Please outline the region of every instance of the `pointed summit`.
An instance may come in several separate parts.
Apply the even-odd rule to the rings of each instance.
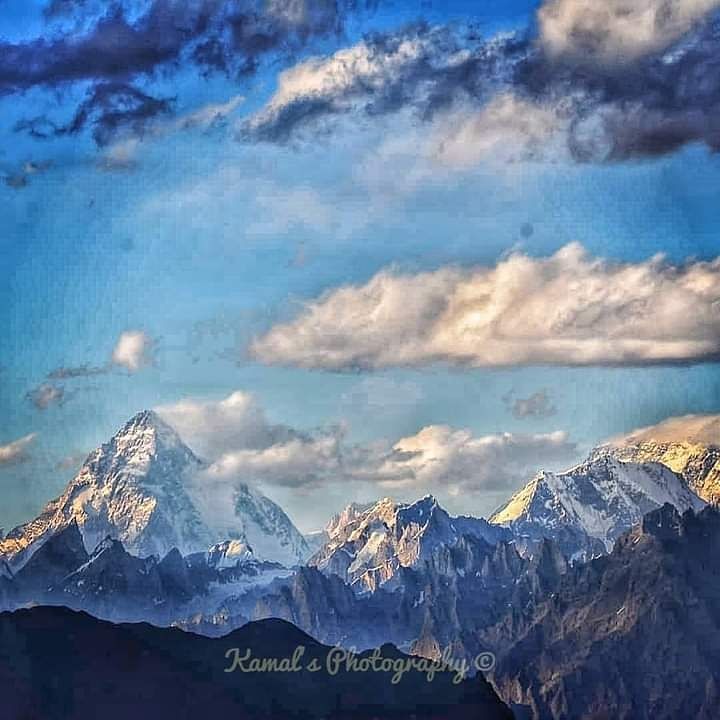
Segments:
[[[116,454],[126,454],[144,451],[151,454],[174,451],[179,453],[187,460],[199,461],[185,444],[175,430],[169,425],[153,410],[143,410],[130,419],[113,437],[109,444],[114,446]]]
[[[291,565],[302,562],[309,553],[305,541],[284,512],[267,498],[238,479],[213,488],[209,494],[204,473],[208,465],[197,458],[172,427],[154,411],[144,410],[133,417],[107,442],[90,454],[78,473],[60,497],[48,504],[38,518],[14,530],[0,542],[0,554],[6,555],[15,570],[48,538],[75,520],[87,547],[94,547],[108,535],[119,540],[130,554],[142,556],[165,555],[175,546],[184,554],[206,551],[211,545],[228,540],[237,540],[252,545],[260,559]]]
[[[135,432],[148,430],[153,431],[159,436],[181,442],[177,432],[167,423],[163,419],[156,411],[147,409],[139,412],[128,421],[118,433],[118,435]]]
[[[492,545],[510,534],[502,528],[492,526],[483,519],[468,517],[451,517],[431,494],[411,503],[398,503],[387,497],[370,506],[350,506],[333,520],[328,529],[329,540],[309,562],[326,574],[337,575],[357,588],[373,591],[393,578],[401,567],[413,567],[427,560],[438,547],[454,546],[466,535],[481,539]]]
[[[682,512],[688,509],[699,510],[705,503],[689,489],[684,479],[665,466],[655,463],[622,462],[607,453],[594,452],[586,462],[563,473],[542,472],[535,477],[490,518],[490,522],[509,527],[515,535],[518,546],[529,551],[543,538],[553,538],[565,555],[574,560],[581,560],[609,551],[620,536],[642,520],[643,515],[668,503]]]

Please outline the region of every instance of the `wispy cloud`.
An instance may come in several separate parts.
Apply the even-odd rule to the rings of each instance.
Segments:
[[[525,398],[521,398],[515,397],[514,393],[507,394],[504,399],[505,403],[516,419],[539,418],[545,418],[553,416],[557,414],[557,408],[553,402],[551,397],[547,390],[543,389],[536,392]]]
[[[36,388],[30,391],[27,395],[27,399],[39,410],[46,410],[53,405],[62,405],[66,398],[65,388],[62,386],[50,383],[43,383]]]
[[[22,437],[5,445],[0,444],[0,467],[24,461],[28,456],[27,452],[29,447],[37,436],[36,432]]]
[[[151,116],[142,119],[142,124],[130,132],[119,135],[114,132],[107,135],[107,139],[112,140],[103,150],[99,164],[102,169],[111,170],[130,170],[138,165],[142,154],[152,143],[176,133],[197,130],[205,133],[225,126],[244,100],[243,96],[236,95],[223,102],[209,103],[187,113],[173,118],[157,117],[168,113],[155,113]]]
[[[120,334],[114,346],[109,361],[102,365],[94,366],[87,363],[75,366],[62,366],[54,369],[48,373],[47,380],[52,381],[77,379],[104,375],[118,369],[123,369],[130,373],[135,373],[152,365],[158,344],[156,340],[143,330],[127,330]],[[46,390],[51,386],[45,385]]]
[[[254,73],[264,57],[296,52],[315,38],[337,34],[342,30],[346,16],[360,6],[353,0],[298,0],[289,4],[262,0],[200,0],[190,3],[173,0],[121,0],[112,4],[66,0],[52,0],[45,7],[46,27],[41,35],[31,40],[18,42],[0,42],[0,94],[22,92],[35,87],[58,89],[74,84],[90,85],[86,99],[79,107],[70,125],[64,125],[42,116],[18,127],[38,136],[77,131],[91,122],[97,140],[105,144],[117,129],[142,126],[148,119],[169,111],[169,99],[151,95],[147,86],[160,70],[169,75],[184,66],[194,66],[202,74],[219,73],[240,77]]]
[[[513,60],[523,58],[524,43],[508,37],[487,43],[477,41],[476,36],[446,28],[416,24],[389,33],[372,35],[354,46],[342,49],[327,57],[311,58],[281,73],[276,92],[264,108],[243,122],[239,128],[239,137],[244,140],[286,142],[300,134],[326,131],[328,120],[351,114],[369,117],[393,113],[411,106],[426,118],[451,105],[461,93],[476,98],[503,78],[509,81]]]

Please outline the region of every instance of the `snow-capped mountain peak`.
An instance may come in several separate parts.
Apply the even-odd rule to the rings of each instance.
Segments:
[[[639,429],[625,436],[611,440],[597,449],[596,454],[609,454],[621,460],[632,462],[659,462],[683,476],[694,492],[709,503],[720,504],[720,415],[691,415],[670,418],[654,426]]]
[[[384,498],[373,505],[351,505],[333,519],[326,529],[329,540],[309,562],[325,573],[338,575],[359,589],[372,591],[392,578],[400,567],[412,567],[429,558],[439,546],[454,546],[463,535],[473,535],[493,544],[509,535],[500,529],[492,526],[482,519],[463,517],[452,517],[441,507],[433,496],[428,495],[413,503],[398,503],[389,498]]]
[[[95,547],[108,536],[121,542],[127,551],[140,556],[165,555],[175,547],[184,555],[206,551],[208,547],[227,540],[243,542],[255,548],[258,558],[292,565],[304,560],[308,553],[306,542],[282,509],[263,495],[238,479],[225,481],[222,488],[207,488],[206,464],[193,453],[174,430],[155,412],[146,410],[135,415],[107,442],[90,454],[78,473],[59,498],[49,503],[38,518],[11,531],[0,543],[0,554],[7,557],[12,566],[19,567],[40,543],[75,520],[88,547]],[[215,490],[222,491],[222,502],[208,502]]]
[[[692,492],[682,478],[660,463],[625,463],[607,454],[593,453],[586,462],[562,473],[540,472],[490,518],[492,523],[509,527],[517,537],[520,545],[533,543],[543,538],[552,538],[558,541],[564,552],[572,557],[580,558],[610,550],[617,538],[641,520],[644,514],[669,503],[680,511],[700,509],[705,503]]]

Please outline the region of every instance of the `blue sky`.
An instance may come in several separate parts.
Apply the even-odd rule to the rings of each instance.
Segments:
[[[2,110],[0,277],[0,446],[34,434],[16,461],[0,464],[0,526],[7,528],[29,518],[62,488],[87,454],[139,410],[181,402],[218,402],[237,390],[252,394],[269,420],[314,438],[339,425],[347,449],[394,443],[436,424],[467,430],[477,439],[505,432],[526,438],[561,431],[568,435],[564,455],[553,451],[519,463],[517,475],[469,488],[449,476],[417,473],[413,481],[370,483],[312,473],[307,483],[278,480],[278,468],[251,477],[283,505],[303,529],[310,529],[351,499],[390,494],[408,498],[431,489],[457,510],[487,513],[526,479],[525,468],[569,462],[606,437],[677,415],[720,410],[720,376],[711,351],[689,356],[572,362],[458,363],[451,358],[353,367],[307,366],[291,357],[280,365],[248,351],[252,340],[302,317],[308,306],[345,285],[362,286],[383,270],[410,276],[446,268],[493,268],[514,252],[540,260],[577,241],[591,257],[637,266],[661,252],[669,265],[712,262],[719,253],[716,233],[720,212],[714,190],[720,180],[720,166],[702,122],[669,114],[674,102],[651,101],[619,82],[616,68],[588,80],[568,53],[561,84],[540,88],[516,80],[459,97],[430,114],[426,87],[453,93],[455,77],[441,56],[447,43],[429,39],[433,72],[418,82],[427,62],[400,71],[391,63],[369,79],[369,97],[332,86],[319,109],[303,95],[284,100],[288,108],[321,116],[307,125],[277,111],[262,128],[291,134],[276,142],[247,132],[248,121],[280,106],[281,71],[358,46],[369,33],[427,41],[426,31],[407,30],[415,20],[459,34],[455,52],[480,52],[466,31],[471,23],[483,42],[513,31],[527,46],[522,53],[540,53],[534,2],[379,3],[358,13],[331,6],[338,32],[307,31],[256,56],[253,72],[211,72],[191,62],[186,47],[174,61],[137,73],[58,77],[64,67],[32,82],[14,80],[2,59],[21,48],[43,68],[38,38],[65,38],[71,46],[93,30],[111,10],[89,3],[65,3],[70,14],[44,18],[45,1],[5,0],[0,27],[0,103]],[[118,107],[95,106],[78,132],[66,129],[96,88],[120,81],[147,97],[175,99],[166,112],[109,124]],[[612,148],[601,158],[568,154],[565,133],[578,126]],[[140,331],[148,343],[137,369],[112,358],[120,336]],[[663,38],[638,61],[635,51],[617,55],[639,74],[656,54],[705,30],[694,26],[679,38]],[[494,98],[519,97],[508,118],[529,117],[517,127],[485,113]],[[513,403],[541,393],[545,400],[539,411],[518,416]],[[560,87],[567,97],[596,97],[598,86],[607,94],[600,105],[584,98],[579,110],[557,101]],[[706,345],[720,345],[712,315],[697,331]],[[43,117],[45,139],[21,130],[22,120]],[[154,4],[149,1],[124,4],[128,24]],[[212,122],[192,115],[212,105]],[[388,45],[378,44],[369,57],[376,62]],[[58,368],[86,370],[59,379]],[[57,388],[38,403],[37,389]],[[98,128],[109,128],[106,138],[92,137]],[[233,61],[248,60],[235,45]],[[632,103],[633,113],[615,120]],[[406,72],[401,86],[392,74]]]

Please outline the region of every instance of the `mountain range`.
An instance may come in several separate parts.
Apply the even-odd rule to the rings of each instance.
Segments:
[[[489,519],[450,516],[430,494],[410,504],[386,499],[366,505],[350,504],[320,531],[304,539],[281,508],[239,478],[222,489],[223,509],[207,497],[215,491],[207,467],[154,412],[137,414],[107,443],[91,454],[64,492],[37,519],[10,532],[0,543],[0,609],[16,611],[39,604],[82,610],[104,620],[174,626],[209,638],[227,636],[266,620],[283,619],[324,644],[367,649],[391,643],[402,652],[438,660],[446,654],[469,661],[488,651],[498,660],[491,678],[518,718],[538,720],[675,717],[682,707],[692,708],[692,717],[710,718],[717,699],[720,636],[720,519],[713,505],[718,427],[707,419],[683,419],[683,427],[647,429],[596,448],[584,463],[561,473],[540,472]],[[647,671],[658,653],[669,653],[668,666]],[[684,667],[697,674],[691,683],[681,679]]]
[[[168,625],[198,608],[205,609],[220,603],[227,596],[239,593],[251,586],[261,586],[290,573],[283,565],[266,561],[260,561],[247,552],[236,557],[227,552],[227,543],[211,548],[205,553],[196,553],[185,557],[175,548],[161,559],[157,556],[138,557],[129,553],[119,540],[107,537],[88,554],[77,522],[73,520],[70,524],[47,539],[17,572],[0,579],[1,610],[38,604],[62,606],[89,612],[99,618],[118,622],[147,621],[160,625]]]

